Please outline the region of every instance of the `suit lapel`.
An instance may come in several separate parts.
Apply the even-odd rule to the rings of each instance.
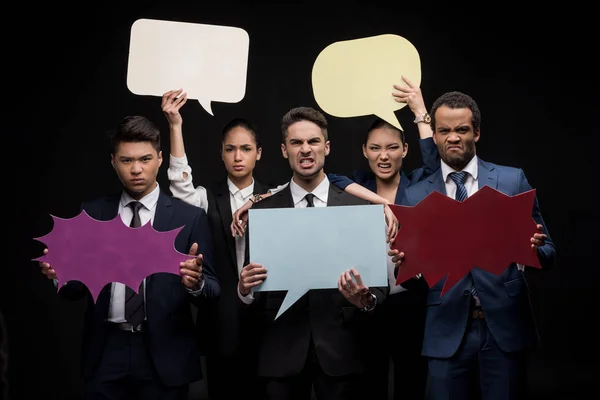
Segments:
[[[167,231],[171,225],[170,223],[172,215],[172,203],[170,198],[161,191],[159,194],[159,198],[156,207],[153,224],[154,229],[158,231]]]
[[[411,181],[409,177],[402,171],[400,173],[400,182],[398,186],[395,198],[395,204],[401,204],[406,190],[410,185]],[[375,192],[376,194],[376,189]]]
[[[425,186],[426,196],[434,191],[438,191],[443,194],[447,195],[445,184],[441,170],[440,168],[433,174],[427,178],[430,184],[431,185]]]
[[[231,233],[232,213],[230,195],[226,180],[217,187],[215,195],[215,200],[224,233],[226,244],[231,261],[237,276],[237,264],[235,240]]]
[[[331,184],[329,186],[329,191],[328,195],[327,206],[339,206],[344,205],[344,204],[341,198],[341,194],[342,190],[335,186]]]
[[[478,158],[478,189],[480,189],[487,185],[494,189],[498,190],[498,174],[494,171],[496,167]]]
[[[272,208],[294,208],[294,203],[289,184],[285,188],[273,195],[274,198],[272,202]]]
[[[105,203],[102,207],[100,220],[104,221],[108,221],[113,219],[118,216],[119,203],[120,201],[121,195],[120,193],[113,196],[108,197],[105,199]]]

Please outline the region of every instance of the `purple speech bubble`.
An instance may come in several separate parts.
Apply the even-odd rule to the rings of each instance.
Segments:
[[[156,231],[149,222],[140,228],[130,228],[123,223],[120,216],[108,221],[95,220],[84,211],[73,218],[67,219],[51,216],[54,222],[53,229],[46,235],[35,239],[47,244],[48,252],[35,260],[49,263],[55,270],[60,283],[76,280],[82,282],[90,291],[95,301],[102,288],[110,282],[120,282],[137,291],[144,278],[155,273],[170,273],[179,275],[180,263],[193,256],[178,252],[174,246],[175,237],[183,227],[163,232]]]

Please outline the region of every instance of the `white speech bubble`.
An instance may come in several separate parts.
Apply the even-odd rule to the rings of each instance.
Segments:
[[[189,23],[148,19],[139,19],[132,23],[127,76],[127,87],[133,94],[160,96],[170,90],[183,88],[189,99],[197,99],[204,109],[213,116],[211,101],[234,103],[241,101],[245,94],[249,46],[249,36],[245,30],[235,27]]]
[[[405,76],[414,84],[419,86],[421,81],[421,65],[418,50],[406,39],[398,35],[386,34],[360,39],[336,42],[323,49],[315,61],[312,72],[312,83],[315,100],[326,113],[339,117],[351,117],[375,114],[400,129],[402,128],[394,112],[404,107],[407,103],[398,103],[392,98],[393,84],[402,84],[401,75]]]

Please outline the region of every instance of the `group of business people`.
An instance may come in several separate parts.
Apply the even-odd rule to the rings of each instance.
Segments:
[[[428,395],[431,399],[516,399],[524,395],[525,351],[536,338],[522,266],[510,265],[500,277],[476,268],[440,298],[441,282],[427,282],[419,275],[397,287],[394,274],[406,255],[395,250],[389,250],[389,286],[368,288],[354,268],[341,273],[335,289],[311,290],[274,321],[274,317],[284,297],[282,292],[252,292],[268,277],[267,266],[251,262],[248,252],[248,234],[238,234],[239,211],[251,206],[258,208],[295,208],[355,205],[374,203],[414,205],[435,190],[461,201],[486,184],[511,196],[531,189],[522,170],[484,162],[476,156],[475,144],[480,138],[481,114],[473,98],[457,91],[441,95],[428,113],[419,88],[404,77],[404,84],[394,85],[393,98],[409,105],[417,124],[424,167],[407,174],[400,169],[408,148],[402,131],[378,119],[367,132],[363,150],[371,171],[353,175],[354,180],[324,172],[325,159],[330,150],[328,123],[321,111],[308,107],[293,108],[281,118],[282,154],[288,160],[293,177],[283,185],[271,188],[256,181],[252,174],[262,150],[257,129],[246,119],[235,119],[223,128],[221,154],[228,177],[211,188],[196,187],[185,155],[180,110],[188,98],[180,88],[163,94],[161,107],[170,124],[171,152],[168,173],[173,198],[162,191],[156,179],[162,160],[158,128],[144,117],[128,117],[118,126],[112,138],[112,163],[124,187],[120,193],[82,204],[91,217],[106,221],[119,215],[125,224],[135,227],[150,222],[157,231],[184,226],[175,243],[177,250],[191,255],[180,267],[181,278],[171,274],[155,274],[145,279],[137,294],[117,282],[106,286],[95,304],[81,283],[56,281],[58,266],[41,263],[43,273],[61,287],[59,293],[73,298],[88,296],[82,362],[88,399],[186,399],[188,384],[202,378],[199,354],[206,354],[209,398],[292,399],[387,399],[389,364],[394,363],[394,399],[425,399],[426,379],[430,381]],[[546,229],[536,200],[532,212],[539,229],[531,234],[530,244],[545,269],[554,263],[554,247]],[[298,249],[298,255],[311,262],[310,249]],[[455,242],[459,250],[461,238],[435,238]],[[192,304],[197,308],[196,319],[192,319]],[[463,172],[464,181],[451,174]]]

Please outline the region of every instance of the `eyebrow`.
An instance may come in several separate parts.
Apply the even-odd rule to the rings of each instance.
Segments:
[[[138,159],[147,158],[152,158],[153,156],[152,152],[147,154],[143,155],[139,157],[138,158]],[[134,159],[137,157],[127,156],[119,156],[119,159]]]

